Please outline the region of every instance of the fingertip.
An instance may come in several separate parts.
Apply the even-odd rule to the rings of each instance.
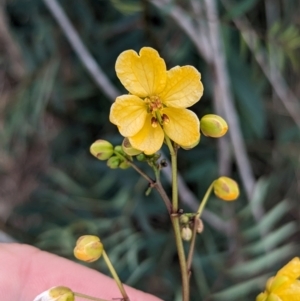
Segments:
[[[96,271],[71,261],[27,245],[17,244],[0,244],[0,300],[4,301],[33,300],[35,296],[48,289],[54,286],[66,286],[74,291],[109,300],[115,298],[120,298],[121,296],[114,281],[110,278]],[[130,287],[125,287],[131,301],[159,301],[160,299]]]

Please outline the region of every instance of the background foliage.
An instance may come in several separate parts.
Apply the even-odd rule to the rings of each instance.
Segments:
[[[180,279],[176,253],[168,215],[163,204],[154,191],[146,198],[147,183],[132,170],[111,170],[89,154],[89,146],[95,139],[104,138],[117,144],[123,141],[116,128],[108,120],[111,99],[97,86],[68,42],[62,30],[42,0],[9,0],[0,2],[0,101],[1,122],[0,177],[1,183],[0,228],[22,242],[28,243],[73,260],[72,250],[77,236],[88,233],[100,235],[111,258],[125,283],[150,292],[166,300],[178,300]],[[262,287],[266,278],[299,252],[299,141],[299,100],[300,46],[299,1],[295,0],[226,0],[216,1],[226,62],[226,69],[240,126],[255,179],[255,186],[251,200],[247,200],[231,144],[223,145],[215,140],[202,137],[200,145],[191,151],[180,151],[179,169],[189,188],[199,201],[213,179],[218,176],[222,157],[227,151],[225,172],[241,182],[242,194],[238,202],[225,204],[212,196],[207,208],[220,217],[227,231],[206,219],[204,233],[198,238],[192,276],[192,300],[252,300]],[[112,0],[59,0],[60,4],[76,29],[87,48],[115,87],[125,93],[114,72],[114,62],[121,51],[128,49],[139,50],[143,45],[157,48],[169,67],[188,64],[195,66],[201,72],[205,88],[205,95],[193,108],[199,117],[215,111],[216,101],[213,91],[217,80],[212,63],[205,59],[187,33],[171,15],[177,6],[186,12],[179,18],[204,24],[215,21],[209,19],[204,9],[199,16],[194,5],[206,6],[201,0],[172,1],[163,7],[152,5],[156,1]],[[249,48],[244,36],[256,32],[255,47]],[[277,89],[282,84],[289,89],[288,97],[278,95]],[[90,265],[106,273],[106,269],[101,261]],[[189,203],[181,206],[187,211],[191,211]],[[236,21],[244,22],[248,27],[240,27]],[[268,65],[269,78],[262,68]],[[262,64],[256,57],[263,52]],[[290,111],[286,109],[287,102],[292,107]],[[222,93],[217,101],[222,102]]]

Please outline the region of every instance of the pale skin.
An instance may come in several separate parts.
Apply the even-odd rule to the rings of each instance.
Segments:
[[[60,257],[40,250],[31,246],[18,244],[6,244],[0,243],[0,301],[32,301],[37,295],[54,286],[66,286],[74,291],[100,298],[110,300],[122,297],[114,281],[110,278],[96,271]],[[162,300],[150,295],[142,292],[130,287],[124,286],[131,301],[160,301]],[[76,301],[82,301],[87,299],[76,298]]]

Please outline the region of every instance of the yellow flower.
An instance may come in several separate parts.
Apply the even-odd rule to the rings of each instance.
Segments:
[[[198,102],[203,93],[203,87],[200,73],[192,66],[175,67],[167,71],[164,60],[160,57],[157,51],[149,47],[145,47],[140,50],[139,55],[134,50],[128,50],[121,53],[118,58],[115,66],[117,75],[121,82],[130,94],[119,96],[111,107],[110,116],[110,121],[117,126],[121,134],[128,139],[133,148],[143,151],[147,155],[153,154],[161,148],[166,134],[169,138],[182,147],[188,148],[193,145],[196,145],[200,138],[200,123],[195,113],[186,109]]]
[[[267,282],[265,291],[257,296],[256,301],[300,301],[300,282],[298,279],[300,276],[300,261],[298,257],[296,257],[293,259],[281,269],[278,272],[275,277],[271,277]]]

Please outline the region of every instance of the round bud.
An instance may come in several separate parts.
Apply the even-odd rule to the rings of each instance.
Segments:
[[[119,166],[120,169],[127,169],[132,166],[126,161],[124,161],[120,163]]]
[[[97,236],[89,235],[84,235],[86,236],[82,236],[77,240],[76,245],[74,249],[74,256],[78,259],[87,262],[92,262],[97,260],[101,257],[103,250],[103,245],[100,240]]]
[[[236,182],[230,178],[226,177],[221,177],[214,181],[214,192],[216,195],[218,197],[223,200],[228,201],[232,201],[236,199],[239,195],[239,188]]]
[[[195,219],[196,227],[196,232],[200,234],[201,233],[203,232],[204,228],[204,226],[202,220],[200,218],[196,218],[198,219]]]
[[[138,157],[136,157],[138,161],[143,162],[144,160],[145,162],[147,158],[145,154],[143,153],[140,154],[136,156]]]
[[[119,166],[121,162],[120,158],[117,157],[117,156],[113,156],[109,158],[107,162],[107,166],[111,168],[112,169],[117,169]]]
[[[110,142],[103,140],[97,140],[90,146],[90,150],[91,154],[100,160],[106,160],[110,158],[113,154],[113,146]]]
[[[114,151],[117,153],[122,154],[120,155],[125,155],[125,153],[122,146],[120,145],[118,145],[114,147]]]
[[[190,220],[188,216],[186,214],[182,214],[179,219],[180,224],[185,225],[187,225],[188,224]]]
[[[73,301],[75,300],[74,293],[68,287],[60,286],[56,286],[58,287],[53,287],[50,289],[38,295],[34,300],[35,301]]]
[[[181,230],[181,236],[183,240],[187,241],[191,240],[192,236],[192,230],[188,227],[183,227]]]
[[[217,115],[211,114],[210,114],[203,116],[200,122],[201,126],[201,130],[204,135],[210,137],[217,138],[221,137],[225,135],[228,129],[228,126],[225,120],[221,117]]]
[[[135,156],[142,153],[143,152],[132,147],[130,143],[128,138],[125,138],[123,141],[122,146],[123,150],[127,155],[131,156]]]

